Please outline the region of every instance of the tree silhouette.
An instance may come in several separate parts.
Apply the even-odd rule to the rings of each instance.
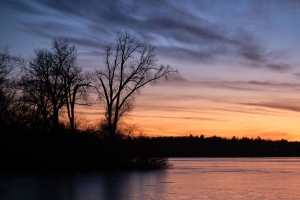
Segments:
[[[90,80],[86,80],[82,72],[82,69],[76,65],[76,61],[78,54],[75,46],[70,44],[67,39],[57,38],[52,41],[52,50],[42,49],[35,50],[35,57],[30,61],[28,66],[23,66],[22,87],[24,96],[23,100],[35,107],[38,113],[40,113],[43,119],[44,127],[53,127],[56,131],[59,126],[59,113],[65,105],[67,108],[71,131],[75,129],[74,120],[74,107],[76,102],[79,98],[79,94],[83,94],[82,96],[87,97],[87,90],[83,88],[88,87]]]
[[[75,130],[75,104],[88,105],[92,105],[92,101],[89,101],[90,91],[92,84],[92,77],[87,73],[83,74],[82,72],[82,68],[78,68],[77,66],[73,66],[71,67],[63,70],[62,73],[64,78],[65,86],[64,85],[65,93],[65,102],[67,109],[67,113],[70,124],[70,128],[72,132]]]
[[[22,65],[23,64],[22,59],[18,56],[14,56],[10,55],[9,48],[8,46],[3,46],[5,47],[0,47],[0,124],[2,128],[5,127],[12,122],[15,117],[16,112],[18,105],[16,100],[17,98],[17,94],[16,81],[17,77],[16,72],[16,68]]]
[[[105,68],[96,70],[96,75],[98,79],[99,83],[98,91],[101,97],[105,98],[106,108],[106,112],[105,116],[107,121],[107,129],[111,138],[115,138],[118,122],[123,116],[134,108],[134,97],[139,93],[141,88],[148,84],[155,84],[160,78],[164,77],[166,78],[173,73],[177,73],[177,70],[175,70],[168,65],[157,65],[157,60],[155,52],[155,47],[141,43],[135,36],[126,31],[123,32],[117,32],[116,41],[115,45],[108,45],[104,47],[105,54],[104,59]]]

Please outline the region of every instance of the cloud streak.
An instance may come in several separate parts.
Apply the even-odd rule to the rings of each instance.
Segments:
[[[165,116],[161,116],[155,115],[157,116],[149,115],[132,115],[130,116],[137,117],[148,118],[165,119],[180,119],[189,120],[206,121],[225,121],[225,120],[217,118],[210,118],[194,117],[181,117]]]
[[[190,80],[186,78],[181,75],[173,75],[166,81],[161,83],[164,85],[173,85],[187,87],[199,87],[212,88],[236,91],[255,92],[273,92],[277,93],[279,89],[285,92],[295,92],[295,91],[300,89],[300,81],[299,83],[295,82],[287,82],[265,81],[259,81],[255,80],[249,81],[222,80],[218,79],[206,80],[207,79],[199,80]],[[295,76],[299,76],[298,74],[294,74]]]
[[[258,102],[256,103],[242,103],[242,105],[256,106],[261,107],[265,107],[275,109],[291,111],[296,112],[300,112],[300,106],[296,105],[287,105],[287,103],[285,102]]]
[[[182,5],[172,1],[139,1],[134,3],[119,0],[105,1],[92,0],[84,1],[62,0],[42,0],[44,1],[34,0],[25,1],[11,0],[13,1],[3,1],[18,12],[28,15],[40,15],[40,21],[34,20],[27,22],[21,22],[25,31],[45,37],[55,37],[60,34],[60,36],[71,37],[73,42],[77,45],[94,48],[90,51],[93,51],[104,45],[99,40],[100,37],[102,41],[110,41],[114,31],[120,29],[127,29],[135,33],[142,39],[146,40],[157,47],[159,53],[173,59],[208,62],[218,61],[222,56],[226,55],[231,58],[240,60],[244,63],[249,66],[261,67],[282,73],[291,71],[293,67],[289,63],[275,62],[271,59],[272,51],[265,51],[266,47],[263,44],[254,34],[238,25],[234,26],[223,21],[218,22],[205,14],[211,15],[210,3],[189,1]],[[254,12],[261,13],[260,7],[252,5],[253,9],[248,10],[250,16]],[[221,8],[229,8],[224,3],[219,2]],[[235,16],[241,15],[238,11],[232,15]],[[81,23],[82,27],[75,26]],[[51,21],[47,20],[51,16]]]

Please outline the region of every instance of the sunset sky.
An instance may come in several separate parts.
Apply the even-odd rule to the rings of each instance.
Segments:
[[[179,74],[170,78],[167,82],[163,81],[154,87],[146,86],[136,101],[136,109],[127,117],[126,123],[137,125],[145,135],[163,136],[170,135],[176,136],[189,134],[211,136],[215,135],[223,137],[257,137],[273,139],[300,140],[300,0],[209,0],[205,1],[145,0],[101,0],[0,0],[0,47],[9,44],[11,53],[29,59],[34,55],[33,50],[40,48],[49,48],[54,37],[66,37],[77,47],[80,54],[77,62],[87,72],[104,66],[102,59],[102,46],[114,42],[116,30],[127,30],[136,35],[141,41],[156,47],[158,63],[170,65],[179,70]],[[90,108],[80,108],[80,114],[91,120],[103,118],[103,105],[97,104]]]

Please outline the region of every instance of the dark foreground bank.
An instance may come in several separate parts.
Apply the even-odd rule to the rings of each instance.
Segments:
[[[51,171],[68,171],[113,170],[129,170],[164,169],[170,167],[168,159],[160,156],[154,157],[149,148],[144,148],[133,140],[129,139],[117,139],[113,140],[107,139],[101,139],[97,136],[90,133],[82,132],[70,133],[72,132],[61,132],[58,134],[33,134],[25,133],[1,134],[0,149],[1,163],[0,170],[3,172],[29,172],[34,171],[38,172]]]
[[[128,137],[113,140],[101,139],[97,135],[86,132],[61,132],[54,134],[43,134],[17,133],[1,134],[0,146],[1,168],[1,172],[14,172],[35,171],[39,172],[48,171],[97,170],[159,169],[170,168],[167,157],[296,157],[300,156],[300,143],[283,140],[277,141],[265,140],[258,138],[253,139],[247,138],[238,138],[226,139],[214,136],[205,138],[204,136],[198,137],[159,137],[155,138],[141,137],[132,138]]]

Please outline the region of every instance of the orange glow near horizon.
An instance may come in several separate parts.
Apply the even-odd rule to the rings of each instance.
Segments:
[[[230,138],[234,136],[241,138],[242,137],[256,138],[258,136],[265,139],[270,139],[274,140],[287,139],[290,141],[300,140],[299,131],[300,127],[299,120],[291,115],[286,117],[274,116],[264,116],[256,114],[250,115],[240,113],[226,112],[226,111],[207,114],[200,114],[197,116],[193,116],[185,113],[161,113],[161,115],[157,112],[148,112],[140,110],[133,113],[134,116],[131,116],[127,121],[138,125],[143,130],[146,135],[161,136],[187,136],[191,134],[200,136],[202,134],[207,137],[216,135],[222,137]],[[149,116],[147,117],[141,117],[141,114]],[[167,116],[169,117],[157,117],[160,116]],[[215,119],[212,117],[220,117]]]
[[[161,88],[156,89],[151,89],[137,97],[136,108],[124,120],[126,124],[135,125],[144,135],[151,136],[188,136],[191,134],[195,136],[205,135],[205,137],[216,136],[230,138],[234,136],[240,138],[244,137],[255,138],[259,137],[265,139],[277,140],[286,139],[290,141],[300,141],[300,131],[299,115],[297,112],[268,108],[264,108],[257,106],[242,105],[216,101],[212,101],[205,99],[194,99],[194,98],[182,100],[180,97],[172,96],[172,91],[168,91],[168,95],[164,96],[162,94]],[[87,119],[88,123],[94,123],[98,120],[104,117],[103,113],[103,105],[95,105],[89,108],[81,107],[78,112]]]

